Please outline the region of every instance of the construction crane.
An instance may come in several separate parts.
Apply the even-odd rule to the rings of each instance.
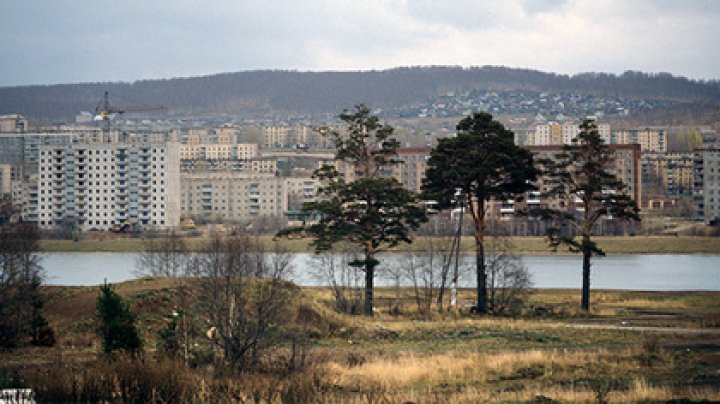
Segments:
[[[118,114],[122,114],[128,112],[162,111],[167,109],[162,105],[149,105],[127,106],[118,107],[110,106],[109,97],[109,92],[105,90],[103,98],[98,104],[95,110],[95,114],[94,121],[103,121],[103,128],[107,130],[110,126],[110,122],[111,118]]]

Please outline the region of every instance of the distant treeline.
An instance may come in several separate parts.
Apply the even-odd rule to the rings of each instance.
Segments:
[[[511,90],[585,93],[654,99],[660,98],[720,105],[720,81],[698,81],[663,73],[652,74],[630,71],[620,75],[600,73],[585,73],[572,76],[541,72],[533,70],[491,66],[467,68],[444,66],[407,67],[376,71],[338,72],[254,71],[219,74],[201,77],[148,80],[134,82],[96,83],[11,87],[0,88],[0,114],[18,113],[34,119],[55,120],[69,120],[82,110],[94,110],[104,91],[110,91],[111,99],[116,105],[161,104],[167,106],[171,115],[200,115],[222,113],[245,115],[294,113],[299,114],[336,113],[345,108],[361,103],[389,110],[431,100],[438,95],[472,89],[503,91]]]

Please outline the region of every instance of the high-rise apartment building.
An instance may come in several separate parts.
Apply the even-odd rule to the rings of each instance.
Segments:
[[[694,182],[694,172],[693,155],[690,153],[670,153],[644,152],[642,155],[642,175],[643,189],[646,196],[674,196],[691,195]]]
[[[178,144],[174,142],[151,143],[147,142],[100,141],[64,144],[44,145],[39,146],[37,189],[37,221],[40,228],[48,230],[68,226],[82,230],[110,230],[114,225],[130,224],[145,228],[166,228],[179,225],[180,216],[179,197],[180,185]]]
[[[635,143],[640,144],[642,152],[648,151],[653,152],[667,152],[667,133],[665,129],[659,128],[642,128],[640,129],[625,131],[619,131],[614,134],[615,142],[613,143],[622,144],[633,144]]]
[[[716,148],[707,148],[695,150],[694,161],[694,183],[693,198],[696,220],[702,221],[706,224],[720,224],[720,149]]]

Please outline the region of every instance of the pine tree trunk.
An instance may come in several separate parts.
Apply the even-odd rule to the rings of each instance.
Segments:
[[[367,316],[373,316],[373,291],[374,271],[370,263],[366,263],[365,278],[366,283],[365,287],[365,291],[364,314]]]
[[[364,314],[367,316],[373,316],[373,299],[374,267],[375,267],[373,250],[369,242],[365,246],[365,291]]]
[[[487,290],[486,271],[484,257],[484,245],[483,238],[476,236],[476,265],[477,287],[477,304],[476,308],[478,314],[487,314]]]
[[[586,311],[589,310],[590,288],[590,280],[591,258],[591,252],[588,247],[586,243],[583,243],[583,262],[582,285],[582,297],[581,308]]]

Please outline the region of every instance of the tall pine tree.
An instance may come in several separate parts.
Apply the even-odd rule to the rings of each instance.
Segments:
[[[581,131],[571,145],[565,145],[562,152],[553,159],[545,159],[541,161],[545,171],[544,184],[547,189],[544,198],[557,201],[558,207],[545,209],[535,214],[552,222],[548,232],[549,243],[555,249],[564,244],[570,251],[582,253],[582,291],[581,308],[589,311],[590,301],[590,282],[591,260],[594,255],[604,256],[604,252],[592,238],[597,222],[603,218],[628,221],[640,221],[639,210],[635,202],[627,193],[628,187],[611,172],[611,165],[614,159],[614,151],[607,146],[599,134],[594,120],[585,119],[580,127]]]
[[[459,199],[464,200],[473,219],[476,251],[477,312],[483,314],[488,310],[487,277],[485,258],[485,244],[486,217],[489,202],[522,198],[525,192],[533,189],[532,183],[537,179],[537,171],[534,166],[532,152],[514,145],[514,135],[488,113],[476,113],[463,119],[457,124],[457,137],[440,139],[438,146],[431,153],[423,187],[425,199],[436,201],[438,209],[448,209],[456,206]],[[462,198],[458,198],[458,193],[462,194]]]
[[[304,205],[302,209],[308,213],[319,214],[320,218],[318,222],[300,229],[287,229],[280,234],[301,230],[314,237],[312,244],[317,252],[330,250],[336,242],[345,241],[361,246],[364,257],[350,264],[361,268],[365,274],[364,315],[373,315],[373,295],[375,271],[379,263],[376,255],[384,249],[393,247],[402,242],[411,243],[410,231],[417,228],[427,220],[424,208],[420,206],[419,196],[403,187],[398,181],[390,176],[393,166],[399,163],[397,156],[398,141],[392,137],[393,128],[380,122],[366,106],[358,105],[353,112],[345,110],[339,117],[348,125],[341,131],[322,129],[323,135],[330,138],[336,147],[336,158],[338,165],[343,165],[347,172],[341,174],[336,165],[326,165],[315,171],[314,176],[322,181],[323,185],[318,192],[318,200]]]

